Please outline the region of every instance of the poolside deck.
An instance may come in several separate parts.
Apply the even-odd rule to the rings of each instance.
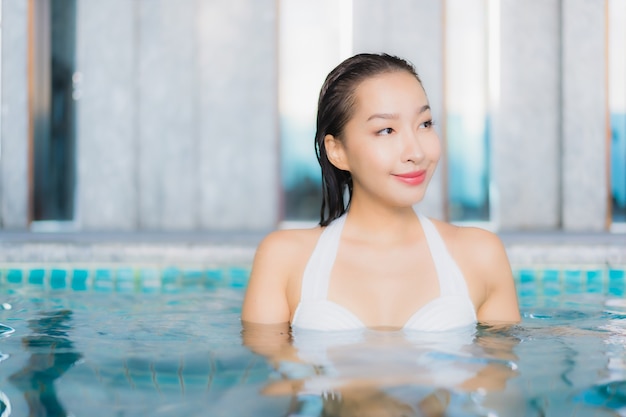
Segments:
[[[17,232],[5,231],[0,233],[0,263],[119,263],[168,265],[191,264],[227,264],[250,265],[256,246],[265,234],[257,232],[137,232],[130,233],[110,232]],[[512,265],[548,265],[585,264],[626,266],[626,234],[616,233],[552,232],[501,232],[500,236],[506,248]]]

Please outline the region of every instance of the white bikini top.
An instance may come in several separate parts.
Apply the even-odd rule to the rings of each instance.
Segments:
[[[316,246],[305,268],[302,280],[301,298],[292,321],[292,327],[315,330],[347,330],[367,327],[360,319],[345,307],[331,301],[327,297],[329,282],[346,216],[345,214],[327,226],[321,234]],[[419,219],[425,234],[428,246],[435,265],[440,287],[440,295],[426,304],[413,314],[402,328],[423,331],[444,331],[476,324],[477,320],[475,309],[469,295],[466,283],[462,273],[448,251],[441,237],[432,222],[426,217],[418,213]]]

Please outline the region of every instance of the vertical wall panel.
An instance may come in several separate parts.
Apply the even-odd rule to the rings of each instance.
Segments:
[[[136,167],[138,178],[139,227],[145,229],[169,230],[192,230],[198,223],[198,207],[200,202],[198,170],[196,102],[199,92],[195,53],[196,41],[194,26],[197,1],[193,0],[172,1],[168,0],[141,0],[139,4],[137,21],[139,34],[136,55],[138,69],[136,81],[138,90],[137,100],[138,146],[138,163]]]
[[[501,0],[501,73],[500,98],[498,106],[494,110],[494,132],[492,144],[493,176],[499,195],[499,203],[496,208],[501,228],[506,230],[551,229],[559,227],[560,219],[560,16],[559,0]]]
[[[135,55],[135,3],[127,0],[87,1],[78,2],[77,23],[77,62],[78,82],[76,86],[80,98],[77,105],[77,219],[83,229],[100,230],[131,230],[137,227],[136,178],[135,171],[137,142],[134,75],[136,70]]]
[[[276,9],[274,0],[250,0],[240,1],[218,0],[209,2],[199,2],[197,26],[199,33],[198,49],[201,79],[199,87],[200,101],[199,145],[201,192],[201,227],[213,229],[262,229],[276,226],[278,211],[278,180],[277,83],[276,76],[277,70]]]
[[[567,230],[580,230],[599,231],[604,229],[607,215],[608,191],[606,162],[607,128],[606,53],[606,27],[605,2],[590,0],[563,0],[563,67],[563,107],[562,120],[563,142],[563,228]]]
[[[443,120],[443,31],[443,2],[430,0],[354,0],[353,6],[354,12],[354,52],[385,52],[403,57],[415,65],[425,87],[431,106],[435,122]],[[441,165],[433,177],[425,198],[417,207],[423,213],[438,218],[444,218],[442,171]]]
[[[29,188],[28,177],[29,162],[28,147],[28,116],[27,53],[28,48],[27,1],[3,1],[1,5],[2,9],[2,60],[1,81],[2,118],[0,152],[0,217],[1,227],[7,229],[21,229],[28,227],[28,192]]]

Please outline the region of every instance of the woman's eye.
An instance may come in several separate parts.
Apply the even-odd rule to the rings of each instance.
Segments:
[[[383,129],[378,131],[377,134],[380,135],[390,135],[393,131],[393,129],[391,128],[385,128]]]
[[[430,120],[423,122],[420,126],[420,128],[428,128],[432,127],[434,123],[433,122],[432,120]]]

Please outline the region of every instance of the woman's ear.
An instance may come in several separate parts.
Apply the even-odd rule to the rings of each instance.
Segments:
[[[343,143],[332,135],[328,134],[324,137],[324,144],[326,151],[327,156],[332,165],[341,170],[349,171],[347,160]]]

